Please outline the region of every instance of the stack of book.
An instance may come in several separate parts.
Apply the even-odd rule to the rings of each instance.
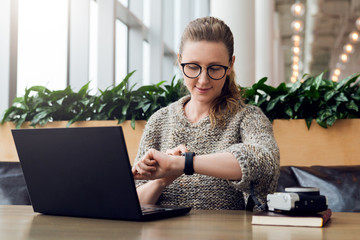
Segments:
[[[252,219],[252,224],[259,225],[266,225],[287,226],[291,226],[314,227],[323,227],[330,219],[332,212],[330,208],[326,210],[318,213],[312,214],[297,215],[281,212],[263,211],[265,212],[254,213]]]

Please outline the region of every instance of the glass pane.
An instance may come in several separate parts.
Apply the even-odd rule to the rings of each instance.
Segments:
[[[128,71],[128,27],[124,23],[117,19],[116,24],[116,48],[115,65],[116,63],[115,70],[115,78],[116,84],[120,83],[125,77],[127,75]]]
[[[147,41],[143,41],[143,84],[146,85],[150,84],[150,45]]]
[[[150,25],[150,18],[151,12],[150,14],[151,7],[151,3],[150,1],[152,0],[143,0],[143,7],[144,5],[143,12],[143,20],[144,26],[145,24],[148,28]]]
[[[97,57],[97,43],[98,43],[97,39],[98,31],[97,32],[98,26],[98,6],[95,0],[90,0],[90,14],[89,43],[89,78],[90,84],[89,88],[91,89],[90,93],[92,94],[96,94],[97,92],[97,68],[98,70],[97,62],[98,64]],[[103,90],[105,89],[100,89]]]
[[[129,3],[129,0],[117,0],[126,7],[128,7]]]
[[[67,71],[67,62],[68,14],[68,1],[60,0],[19,0],[19,15],[18,38],[18,66],[17,95],[20,96],[24,94],[25,88],[35,85],[42,85],[52,89],[63,89],[66,87]]]

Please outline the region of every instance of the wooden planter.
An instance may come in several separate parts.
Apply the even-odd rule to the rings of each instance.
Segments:
[[[16,150],[14,142],[12,137],[11,130],[15,128],[14,124],[10,122],[7,122],[0,126],[0,161],[19,161]],[[131,162],[133,162],[136,156],[141,136],[146,123],[146,121],[136,121],[135,130],[130,127],[130,121],[126,121],[119,125],[122,126],[128,151],[129,157]],[[117,120],[113,120],[109,121],[82,121],[76,122],[70,126],[72,127],[84,127],[107,126],[118,126]],[[67,121],[57,121],[49,123],[44,126],[40,126],[36,128],[55,128],[66,127]],[[29,123],[25,123],[22,128],[30,128]]]
[[[332,166],[337,165],[360,165],[360,147],[357,146],[360,142],[360,119],[349,119],[339,120],[331,127],[327,129],[321,128],[314,120],[309,131],[303,119],[297,120],[275,120],[273,123],[274,133],[280,149],[280,161],[282,166],[290,165],[295,166],[301,166],[324,165]],[[0,126],[0,161],[18,161],[18,159],[11,133],[11,129],[15,128],[14,124],[8,122]],[[136,121],[135,131],[131,128],[129,120],[121,124],[124,131],[126,143],[128,149],[130,161],[133,162],[136,156],[138,147],[143,130],[146,123],[145,121]],[[117,121],[83,121],[75,122],[71,127],[117,126]],[[66,121],[48,123],[45,127],[49,128],[58,127],[65,127],[67,123]]]
[[[358,144],[360,144],[360,119],[345,119],[337,120],[334,125],[326,129],[321,127],[313,120],[309,131],[304,120],[300,119],[298,120],[274,120],[273,125],[274,133],[280,149],[280,162],[282,166],[288,165],[299,166],[326,165],[330,166],[341,165],[360,165],[360,148]]]

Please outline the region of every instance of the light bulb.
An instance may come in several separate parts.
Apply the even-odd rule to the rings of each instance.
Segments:
[[[332,79],[333,82],[337,82],[338,80],[338,76],[334,75],[333,75],[331,79]]]
[[[299,55],[300,53],[300,48],[296,46],[294,46],[293,48],[292,46],[292,51],[294,55]]]
[[[293,76],[291,76],[290,80],[293,84],[294,83],[297,81],[297,77]]]
[[[298,63],[300,59],[299,56],[294,55],[293,57],[292,55],[292,59],[293,63]]]
[[[300,35],[295,34],[297,35],[292,35],[292,37],[291,38],[293,42],[299,42],[300,43],[301,42],[301,38]]]
[[[334,71],[334,75],[339,76],[341,72],[341,69],[339,68],[335,68]]]
[[[343,63],[347,63],[349,60],[348,55],[344,53],[340,55],[340,59]]]
[[[344,51],[349,54],[353,53],[354,51],[353,45],[351,44],[348,44],[344,45]]]
[[[292,69],[295,71],[299,71],[299,65],[295,63],[292,65]]]
[[[360,30],[360,17],[358,17],[355,23],[358,30]]]
[[[293,15],[293,16],[298,17],[303,15],[305,11],[305,8],[303,4],[299,2],[295,3],[291,6],[291,11]]]
[[[293,22],[292,20],[291,27],[294,33],[297,33],[302,32],[303,28],[303,22],[300,20],[294,20]]]
[[[356,31],[352,31],[349,36],[351,42],[356,43],[360,41],[359,37],[359,33]]]
[[[299,72],[297,71],[293,71],[292,75],[296,77],[300,76],[299,75]]]

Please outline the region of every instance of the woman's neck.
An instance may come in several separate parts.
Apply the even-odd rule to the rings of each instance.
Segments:
[[[206,104],[202,102],[198,102],[192,99],[191,99],[185,104],[184,109],[184,111],[187,118],[191,123],[196,123],[198,122],[209,115],[210,106],[212,106],[210,104]]]

